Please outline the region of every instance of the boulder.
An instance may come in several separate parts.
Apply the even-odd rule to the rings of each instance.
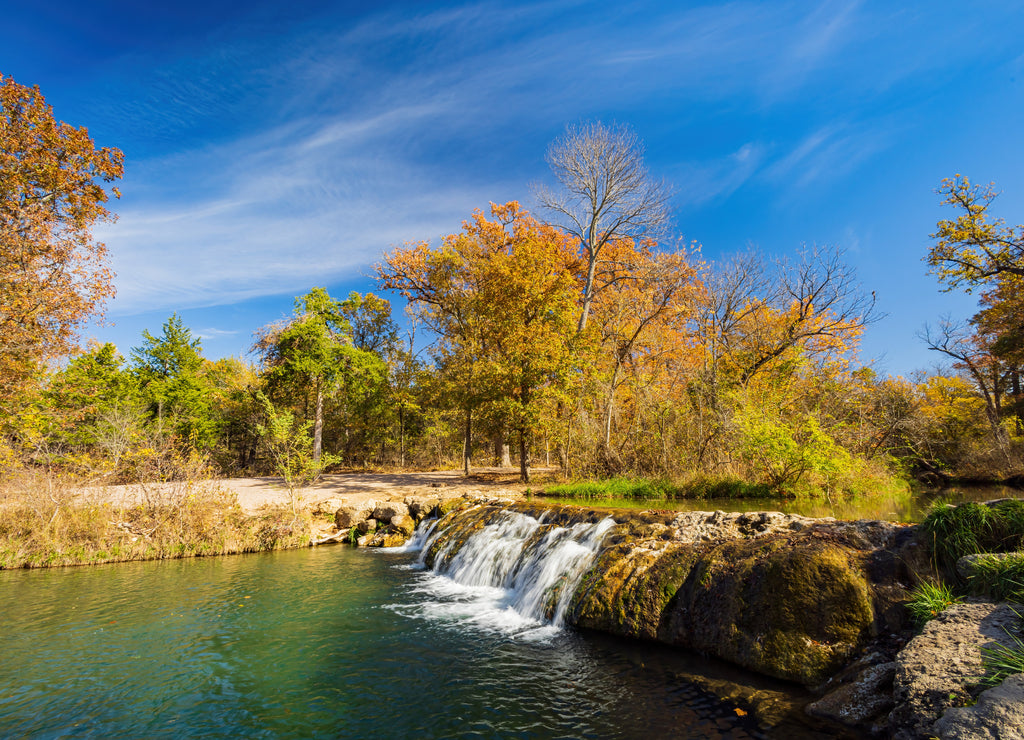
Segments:
[[[372,501],[368,501],[362,504],[358,504],[344,505],[338,508],[335,513],[335,524],[340,529],[353,526],[366,519],[372,514],[376,506],[376,502]]]
[[[375,531],[378,527],[378,520],[369,517],[368,519],[364,519],[355,525],[358,532],[364,534]]]
[[[867,664],[859,667],[850,680],[833,689],[820,699],[808,705],[805,710],[809,715],[851,726],[868,726],[884,716],[893,708],[892,685],[896,670],[896,664],[893,660],[871,664],[868,660]]]
[[[961,707],[948,709],[932,728],[930,733],[942,740],[1005,740],[1024,737],[1024,674],[1017,674],[1007,678],[1003,683],[982,693],[974,706]]]
[[[399,514],[393,516],[389,524],[390,527],[408,537],[415,531],[416,523],[411,516]]]
[[[320,516],[334,514],[342,507],[346,505],[347,501],[345,498],[331,498],[321,500],[313,504],[311,511],[315,515]]]
[[[437,505],[440,499],[437,497],[409,496],[403,500],[409,510],[409,515],[413,518],[418,521],[428,516]]]
[[[366,545],[370,547],[397,547],[402,545],[407,541],[408,537],[401,533],[383,531],[375,533]]]
[[[386,502],[377,505],[374,509],[372,514],[374,519],[386,524],[391,522],[392,518],[398,515],[409,516],[410,512],[409,507],[405,504],[401,502]]]
[[[983,674],[981,646],[1000,643],[1009,647],[1014,644],[1010,634],[1016,634],[1021,622],[1011,607],[992,603],[964,603],[952,605],[925,625],[921,633],[912,639],[898,655],[893,694],[896,706],[889,716],[890,735],[898,740],[909,740],[930,735],[932,726],[949,708],[965,706],[973,702],[969,689]]]
[[[657,538],[626,542],[603,550],[576,593],[570,619],[577,625],[622,635],[653,639],[713,655],[766,675],[815,686],[837,672],[870,637],[875,615],[860,553],[842,542],[819,539],[806,532],[723,540],[705,545],[661,539],[655,526],[647,525],[647,532]]]

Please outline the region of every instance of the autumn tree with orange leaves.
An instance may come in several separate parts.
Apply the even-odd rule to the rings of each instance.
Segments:
[[[0,408],[9,413],[9,402],[42,362],[69,352],[76,346],[77,332],[85,321],[101,311],[103,301],[113,294],[105,246],[92,238],[91,228],[96,222],[115,220],[106,205],[110,195],[120,196],[116,188],[104,188],[123,175],[123,154],[115,148],[97,148],[85,128],[57,121],[38,87],[26,87],[0,74]]]
[[[578,285],[575,272],[577,258],[566,237],[534,220],[515,202],[491,206],[491,221],[479,210],[463,226],[462,232],[445,237],[439,248],[422,243],[392,251],[377,268],[382,286],[397,290],[421,310],[426,323],[440,337],[435,352],[440,372],[452,375],[465,413],[464,464],[468,471],[474,409],[486,403],[517,432],[521,480],[529,481],[529,444],[539,422],[538,409],[545,396],[557,393],[573,360],[568,346],[578,319]]]

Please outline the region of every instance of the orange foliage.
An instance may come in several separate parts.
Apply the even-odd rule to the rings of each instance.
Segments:
[[[114,217],[106,207],[108,194],[101,183],[110,183],[123,175],[123,154],[116,149],[96,148],[86,129],[56,121],[38,88],[28,88],[0,75],[0,295],[0,402],[9,397],[41,361],[66,353],[75,346],[77,328],[89,317],[97,313],[103,301],[113,293],[104,245],[92,240],[91,227],[97,221],[111,221]]]

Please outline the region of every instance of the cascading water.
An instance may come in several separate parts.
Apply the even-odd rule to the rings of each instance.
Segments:
[[[563,525],[545,522],[545,516],[535,517],[513,510],[489,512],[483,526],[463,537],[451,535],[452,525],[438,530],[436,521],[420,526],[424,533],[416,532],[416,545],[422,544],[420,562],[425,563],[430,553],[434,573],[465,589],[501,589],[494,602],[495,608],[513,611],[522,618],[533,622],[561,626],[575,590],[583,575],[593,562],[604,536],[616,523],[609,517],[596,522],[580,522]],[[447,541],[438,541],[448,535]]]

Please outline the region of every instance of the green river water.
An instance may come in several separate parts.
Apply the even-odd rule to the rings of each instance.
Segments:
[[[306,737],[397,738],[824,738],[836,736],[785,708],[808,698],[798,688],[762,679],[682,651],[539,625],[510,612],[499,589],[468,589],[415,567],[416,553],[365,551],[340,546],[253,555],[28,571],[0,571],[0,738]],[[745,699],[721,700],[723,695],[767,698],[772,711],[757,713]]]

